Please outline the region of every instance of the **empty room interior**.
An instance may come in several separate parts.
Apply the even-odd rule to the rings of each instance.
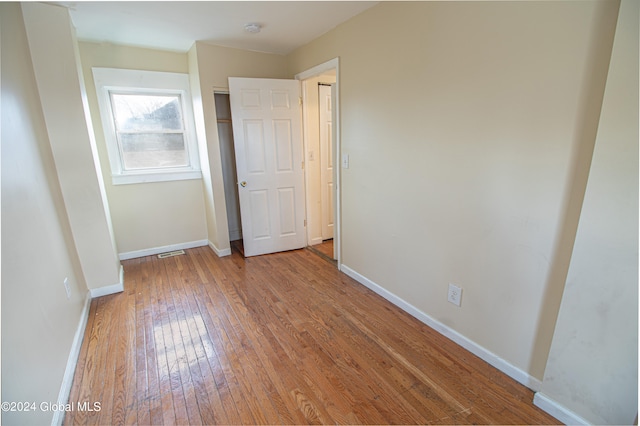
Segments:
[[[640,2],[633,0],[481,1],[195,2],[0,2],[1,82],[1,361],[2,424],[638,424],[638,154]]]

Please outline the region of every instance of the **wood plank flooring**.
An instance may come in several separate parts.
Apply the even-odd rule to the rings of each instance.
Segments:
[[[319,244],[309,247],[316,251],[320,254],[325,256],[329,259],[333,259],[333,239],[328,239],[330,240],[326,240]]]
[[[186,255],[160,259],[154,256],[124,261],[125,292],[93,300],[69,401],[101,405],[99,411],[74,410],[67,413],[64,424],[495,424],[558,424],[556,420],[532,405],[532,392],[340,272],[332,264],[307,249],[244,259],[238,251],[219,259],[208,247],[186,250]]]

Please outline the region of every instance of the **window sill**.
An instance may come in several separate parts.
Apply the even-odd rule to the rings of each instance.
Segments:
[[[198,170],[196,171],[185,171],[167,172],[145,173],[116,174],[112,175],[112,185],[118,185],[148,183],[187,180],[193,180],[202,179],[202,172]]]

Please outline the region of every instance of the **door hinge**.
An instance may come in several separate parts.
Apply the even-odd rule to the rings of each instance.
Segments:
[[[301,97],[299,97],[299,105],[303,105],[303,98]]]
[[[304,224],[305,228],[307,225],[307,221],[308,220],[304,219]]]
[[[301,163],[301,167],[304,171],[305,163],[303,160]]]

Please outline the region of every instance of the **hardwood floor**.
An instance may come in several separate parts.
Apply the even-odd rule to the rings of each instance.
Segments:
[[[307,247],[309,249],[324,257],[328,260],[334,260],[333,251],[334,253],[333,244],[333,239],[328,239],[330,240],[326,240],[319,244]]]
[[[100,410],[67,412],[64,424],[473,424],[557,424],[556,420],[532,405],[532,392],[340,272],[333,265],[307,249],[245,259],[236,251],[229,257],[218,258],[208,247],[186,250],[186,255],[160,259],[154,256],[124,261],[125,292],[93,300],[69,401],[76,403],[100,403]]]

